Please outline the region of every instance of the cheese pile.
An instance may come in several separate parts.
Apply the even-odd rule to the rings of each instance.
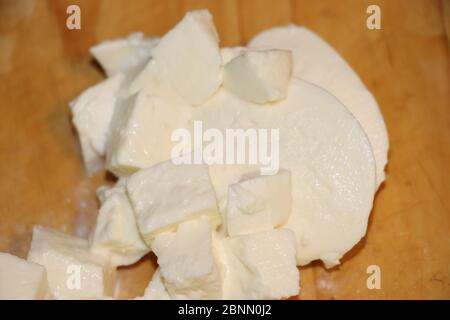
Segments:
[[[100,188],[97,193],[100,203],[97,222],[88,239],[75,238],[40,226],[35,227],[27,261],[0,252],[0,298],[47,299],[102,299],[114,295],[116,267],[134,264],[151,250],[158,257],[158,268],[141,299],[281,299],[299,295],[299,267],[320,259],[328,268],[338,265],[341,259],[365,234],[375,192],[384,179],[388,148],[387,132],[377,103],[356,74],[332,48],[308,29],[294,25],[267,30],[253,38],[247,47],[219,48],[219,39],[209,11],[201,10],[187,13],[177,25],[161,38],[146,38],[140,33],[99,44],[90,51],[105,71],[107,79],[88,89],[70,103],[74,124],[78,132],[86,170],[90,174],[105,168],[119,178],[114,186]],[[174,145],[171,136],[175,130],[182,128],[192,131],[194,121],[202,121],[204,128],[214,128],[222,132],[230,128],[279,128],[279,171],[273,175],[261,175],[257,164],[178,164],[171,158]]]

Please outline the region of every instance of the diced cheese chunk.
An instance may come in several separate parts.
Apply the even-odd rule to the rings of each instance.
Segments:
[[[199,10],[187,13],[181,21],[159,41],[158,45],[152,49],[152,58],[130,86],[130,94],[135,93],[143,89],[150,93],[176,95],[188,103],[195,105],[200,104],[210,97],[219,87],[221,83],[221,57],[218,45],[218,36],[210,13],[206,10]]]
[[[160,270],[164,284],[170,296],[175,299],[219,299],[222,295],[222,281],[221,272],[216,261],[213,244],[212,233],[212,228],[208,219],[203,218],[181,223],[176,232],[161,233],[155,239],[152,244],[152,249],[157,256]]]
[[[108,77],[114,76],[119,73],[127,73],[145,64],[151,57],[152,48],[155,47],[159,40],[158,38],[144,38],[143,33],[131,33],[128,37],[111,40],[103,42],[91,48],[90,52],[103,68]]]
[[[220,216],[217,209],[215,194],[209,176],[208,167],[204,165],[177,165],[169,160],[138,172],[127,178],[127,190],[135,212],[139,229],[148,245],[158,232],[174,230],[178,224],[186,220],[194,219],[203,216],[208,216],[216,227],[220,222]]]
[[[291,205],[292,201],[291,190],[291,176],[289,171],[285,170],[280,170],[276,175],[266,175],[247,178],[235,184],[230,185],[228,192],[228,196],[226,214],[227,233],[231,236],[242,235],[271,229],[279,226],[286,222],[291,212]]]
[[[113,123],[113,130],[111,140],[107,152],[107,169],[119,176],[131,174],[139,169],[148,167],[164,160],[170,159],[172,148],[175,144],[171,139],[172,134],[175,129],[184,128],[188,126],[188,121],[190,116],[189,111],[190,106],[180,103],[156,97],[144,92],[141,92],[127,99],[126,104],[115,117]]]
[[[266,103],[280,100],[286,97],[288,87],[292,72],[292,55],[290,51],[284,50],[271,49],[269,50],[247,50],[233,59],[224,66],[224,74],[223,83],[225,88],[242,99],[257,103]]]
[[[134,212],[129,201],[126,191],[125,186],[117,186],[110,188],[104,187],[99,190],[98,194],[101,204],[95,228],[90,240],[91,245],[90,249],[93,253],[102,255],[109,260],[111,265],[116,266],[130,265],[136,262],[150,250],[143,241],[138,230]]]
[[[72,120],[79,135],[84,163],[87,173],[91,174],[103,168],[106,148],[110,133],[110,126],[115,110],[119,106],[118,99],[120,89],[124,80],[124,76],[120,74],[105,80],[83,92],[79,97],[70,103],[73,116]]]
[[[143,296],[136,298],[136,300],[170,300],[171,298],[163,282],[159,268],[158,268],[153,275],[152,279],[146,289]]]
[[[224,239],[223,243],[226,254],[225,266],[224,299],[279,299],[288,297],[298,295],[300,289],[299,284],[299,272],[296,266],[296,242],[294,233],[286,229],[276,229],[272,230]]]
[[[92,299],[101,298],[105,296],[112,296],[115,284],[115,269],[109,267],[104,259],[89,252],[89,245],[87,240],[70,236],[48,229],[36,225],[33,230],[33,236],[30,250],[28,256],[28,261],[37,263],[43,265],[47,271],[47,275],[50,291],[52,296],[57,299]]]
[[[38,300],[46,298],[48,290],[46,272],[44,267],[36,263],[30,262],[7,253],[0,253],[0,300]]]

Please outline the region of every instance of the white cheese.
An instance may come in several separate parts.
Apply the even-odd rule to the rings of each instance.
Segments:
[[[124,76],[120,74],[105,80],[83,92],[79,97],[70,103],[73,116],[72,120],[78,132],[81,145],[82,153],[87,173],[91,174],[103,168],[106,148],[110,133],[110,126],[113,115],[116,109],[119,105],[118,100],[120,89],[124,80]]]
[[[290,230],[284,229],[276,229],[267,231],[234,237],[228,238],[222,240],[224,253],[222,257],[225,268],[224,293],[224,299],[279,299],[288,297],[298,295],[299,291],[300,276],[296,264],[296,242],[294,233]]]
[[[152,243],[152,249],[158,258],[159,269],[165,286],[170,296],[175,299],[219,299],[222,295],[222,280],[221,273],[215,256],[212,235],[212,227],[209,220],[204,218],[184,222],[180,224],[176,232],[168,232],[159,234]]]
[[[190,116],[190,106],[172,100],[168,100],[142,92],[141,92],[129,98],[119,112],[114,116],[111,138],[107,151],[106,168],[118,176],[131,174],[139,169],[148,167],[162,161],[169,159],[171,156],[172,147],[176,144],[171,139],[172,134],[175,129],[187,127]]]
[[[224,70],[223,83],[225,88],[239,97],[245,100],[258,103],[268,103],[286,98],[286,93],[292,72],[292,55],[290,51],[284,50],[270,49],[268,50],[247,50],[233,59],[224,66]]]
[[[97,222],[90,240],[90,249],[93,253],[105,256],[105,258],[109,260],[111,265],[116,266],[130,265],[136,262],[143,256],[150,251],[141,238],[136,222],[135,215],[130,203],[124,186],[116,185],[115,187],[109,188],[102,188],[98,191],[98,195],[101,205],[97,218]]]
[[[227,225],[227,231],[230,236],[242,235],[271,229],[280,226],[286,222],[291,212],[291,205],[292,201],[291,190],[291,176],[289,171],[281,170],[275,175],[268,175],[252,177],[244,179],[237,183],[230,185],[228,192],[228,196],[226,214],[225,220]]]
[[[7,253],[0,253],[0,300],[39,300],[47,298],[48,289],[46,272],[44,267],[36,263],[30,262]]]
[[[202,216],[208,216],[216,227],[220,222],[220,216],[217,210],[215,193],[211,184],[207,166],[203,165],[175,165],[171,159],[146,169],[137,172],[127,179],[127,190],[135,212],[139,229],[148,245],[158,232],[174,230],[179,223]]]
[[[246,49],[241,47],[218,49],[218,37],[209,11],[201,10],[187,13],[183,19],[160,40],[144,39],[141,33],[95,46],[91,51],[111,78],[88,90],[71,104],[88,173],[103,167],[103,157],[106,153],[106,168],[121,178],[113,188],[101,188],[98,193],[101,204],[96,226],[89,242],[39,227],[35,228],[28,260],[43,265],[47,273],[50,293],[57,299],[104,298],[112,293],[116,266],[133,264],[151,249],[157,255],[159,267],[141,299],[282,299],[299,294],[299,272],[296,266],[319,259],[332,268],[365,234],[376,188],[383,180],[388,148],[386,128],[375,100],[355,73],[333,49],[307,29],[293,26],[272,29],[257,36]],[[172,139],[175,129],[187,129],[193,134],[192,124],[199,120],[204,130],[217,129],[223,133],[228,129],[279,129],[279,145],[275,168],[285,168],[270,177],[254,174],[268,164],[235,165],[231,164],[196,165],[176,164],[171,160],[174,144]],[[74,277],[81,271],[78,288],[72,288]],[[224,226],[219,232],[215,231],[222,221],[217,204],[223,216]]]
[[[273,28],[256,35],[249,43],[249,48],[274,48],[292,50],[294,61],[294,76],[295,76],[322,87],[334,95],[345,105],[361,124],[367,134],[371,144],[375,158],[377,170],[377,182],[378,186],[385,180],[384,170],[386,165],[389,145],[386,127],[382,115],[375,99],[365,86],[359,77],[341,56],[328,44],[313,32],[304,27],[291,25],[286,27]]]
[[[178,24],[162,38],[152,51],[152,58],[130,86],[130,94],[143,90],[155,94],[161,94],[176,95],[184,99],[187,103],[195,105],[200,104],[210,97],[218,88],[221,83],[221,58],[218,43],[218,36],[210,13],[206,10],[188,12]]]
[[[323,259],[328,266],[336,264],[341,256],[355,245],[365,234],[369,215],[372,207],[375,188],[375,164],[369,141],[359,123],[335,97],[319,87],[297,79],[292,79],[286,99],[269,106],[263,106],[243,101],[223,90],[204,105],[195,109],[194,119],[202,120],[204,129],[217,128],[223,131],[227,128],[244,127],[250,122],[254,128],[279,128],[279,167],[290,171],[292,183],[292,212],[285,227],[293,230],[296,234],[298,247],[297,256],[297,264],[304,265],[316,259]],[[240,177],[247,172],[257,171],[254,166],[236,165],[212,165],[210,169],[210,176],[220,203],[226,202],[228,185],[239,181]]]
[[[158,38],[144,38],[143,33],[133,33],[124,38],[120,38],[103,42],[91,48],[90,52],[103,68],[107,76],[110,77],[120,73],[127,73],[144,65],[151,57],[152,48],[156,46],[159,40]]]
[[[42,265],[46,268],[48,282],[51,294],[56,299],[94,299],[112,295],[115,284],[115,269],[109,267],[104,259],[89,252],[89,245],[87,240],[70,236],[48,229],[37,226],[33,230],[33,236],[30,250],[28,256],[28,261]]]
[[[136,298],[138,300],[170,300],[171,298],[163,282],[159,268],[158,268],[153,275],[152,279],[146,289],[143,296]]]
[[[220,49],[221,58],[222,60],[222,64],[225,65],[233,59],[238,56],[242,54],[249,49],[245,47],[225,47]]]

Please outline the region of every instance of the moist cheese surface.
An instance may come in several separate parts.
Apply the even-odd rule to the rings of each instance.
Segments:
[[[332,48],[306,28],[293,26],[271,29],[256,36],[247,47],[220,48],[218,35],[210,13],[204,9],[189,13],[162,38],[147,38],[141,33],[101,43],[90,50],[105,71],[107,79],[81,93],[70,105],[88,176],[104,168],[119,178],[113,186],[104,186],[98,189],[99,209],[96,222],[87,240],[38,226],[34,230],[27,261],[0,252],[0,297],[8,299],[110,299],[117,293],[116,268],[134,264],[151,251],[158,258],[158,266],[141,299],[284,299],[300,294],[300,267],[318,259],[328,268],[338,265],[341,259],[365,234],[376,190],[384,178],[388,146],[384,122],[375,100],[356,74]],[[251,145],[228,145],[228,139],[222,140],[223,152],[244,152],[242,164],[234,157],[234,163],[204,160],[204,150],[212,144],[211,135],[204,141],[207,131],[226,138],[230,130],[244,135],[248,132],[265,133],[266,140],[256,140],[259,163],[250,161]],[[187,148],[175,148],[180,132],[194,138],[194,143]],[[263,143],[264,149],[271,161],[268,165],[260,158]],[[183,163],[181,159],[196,159],[193,163]],[[203,146],[196,145],[199,137]]]

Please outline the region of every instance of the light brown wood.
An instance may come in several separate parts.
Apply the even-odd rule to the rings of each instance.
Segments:
[[[88,48],[97,42],[141,30],[150,35],[162,35],[180,19],[185,11],[196,8],[209,8],[214,15],[223,46],[242,45],[258,32],[266,28],[291,22],[307,26],[319,34],[338,50],[359,74],[378,100],[385,118],[390,136],[391,151],[386,183],[377,194],[367,236],[347,255],[340,267],[327,271],[318,262],[301,269],[302,299],[359,298],[450,298],[450,60],[449,55],[450,1],[408,0],[386,1],[366,1],[210,0],[196,1],[152,0],[78,1],[0,0],[0,249],[24,257],[28,249],[33,225],[41,224],[86,237],[96,217],[95,188],[109,180],[104,173],[88,179],[84,174],[77,140],[70,123],[68,102],[84,89],[102,79],[103,75],[90,58]],[[155,267],[155,257],[148,257],[137,265],[120,270],[123,297],[131,297],[142,293]],[[82,31],[68,31],[65,26],[67,5],[80,4],[82,13]],[[382,30],[366,29],[366,9],[369,4],[379,4],[382,14]],[[374,264],[381,267],[382,287],[379,291],[366,288],[367,267]]]

